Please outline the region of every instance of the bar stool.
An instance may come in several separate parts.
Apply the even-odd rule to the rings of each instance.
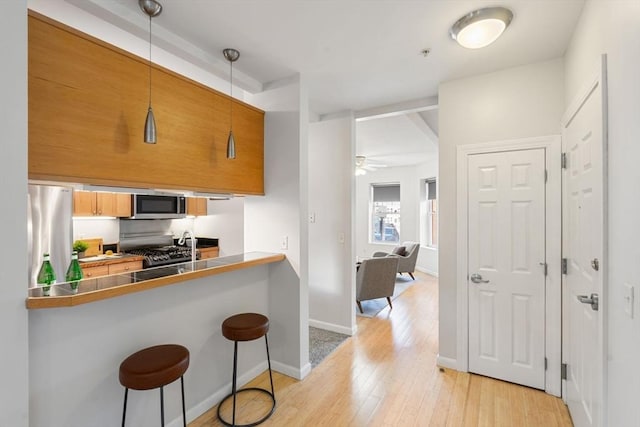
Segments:
[[[270,360],[267,333],[269,329],[269,319],[264,315],[253,313],[242,313],[230,317],[224,320],[222,324],[222,333],[224,337],[234,342],[234,356],[232,386],[232,393],[226,396],[220,403],[217,410],[217,416],[220,421],[227,426],[236,426],[236,397],[238,393],[254,390],[269,395],[272,401],[272,405],[268,414],[259,420],[251,423],[237,426],[238,427],[248,427],[257,425],[263,422],[273,414],[276,404]],[[271,392],[265,389],[252,387],[236,390],[237,370],[237,354],[239,341],[249,341],[257,339],[264,336],[265,340],[271,388]],[[221,407],[226,400],[233,396],[233,409],[232,422],[230,423],[221,416]]]
[[[183,376],[189,365],[189,351],[183,346],[172,344],[164,344],[143,349],[129,356],[121,363],[119,371],[119,381],[125,388],[124,403],[122,419],[122,427],[125,425],[128,391],[129,389],[140,390],[160,389],[161,416],[162,426],[164,425],[163,387],[180,378],[181,382],[183,426],[186,427],[184,388],[184,381]]]

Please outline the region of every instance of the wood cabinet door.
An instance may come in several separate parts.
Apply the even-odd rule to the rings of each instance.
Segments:
[[[142,270],[142,261],[132,261],[130,262],[125,262],[116,264],[112,264],[108,266],[109,270],[109,274],[116,274],[123,273],[131,271]]]
[[[200,259],[206,259],[215,258],[219,256],[219,248],[202,248],[204,249],[200,249],[200,255],[201,255]]]
[[[200,197],[187,197],[187,215],[198,216],[207,215],[207,199]]]
[[[131,216],[131,194],[123,193],[115,193],[115,217],[127,217]]]
[[[102,265],[104,266],[88,267],[82,267],[84,278],[93,278],[103,276],[105,276],[109,274],[109,269],[107,265]]]
[[[73,216],[91,216],[96,215],[96,209],[97,211],[95,193],[86,191],[73,191]]]
[[[101,216],[116,216],[116,198],[114,193],[109,193],[97,192],[95,193],[97,209],[96,215]]]

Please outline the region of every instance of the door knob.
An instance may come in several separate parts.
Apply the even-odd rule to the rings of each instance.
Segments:
[[[590,296],[582,295],[578,295],[577,298],[581,303],[591,305],[592,310],[597,311],[598,311],[599,307],[599,298],[598,294],[594,293],[593,292]]]
[[[475,273],[470,276],[470,280],[474,283],[478,284],[481,283],[488,283],[491,281],[487,280],[483,280],[482,276],[479,274]]]

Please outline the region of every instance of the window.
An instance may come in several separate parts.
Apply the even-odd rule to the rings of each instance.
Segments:
[[[424,186],[421,192],[423,195],[423,200],[421,212],[422,224],[422,244],[430,247],[437,248],[438,244],[438,229],[437,225],[438,221],[437,216],[437,199],[436,188],[437,186],[435,178],[423,180]]]
[[[399,242],[400,234],[400,184],[373,184],[371,194],[371,216],[370,243],[395,243]]]

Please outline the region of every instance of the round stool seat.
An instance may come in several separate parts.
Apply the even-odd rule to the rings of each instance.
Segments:
[[[157,388],[169,384],[183,376],[189,365],[189,351],[183,346],[172,344],[165,344],[151,347],[141,350],[129,356],[120,364],[119,377],[120,382],[124,387],[137,390],[147,390]]]
[[[225,338],[234,341],[248,341],[257,339],[266,335],[269,329],[269,319],[263,315],[255,313],[242,313],[230,317],[224,320],[222,324],[222,333]]]

